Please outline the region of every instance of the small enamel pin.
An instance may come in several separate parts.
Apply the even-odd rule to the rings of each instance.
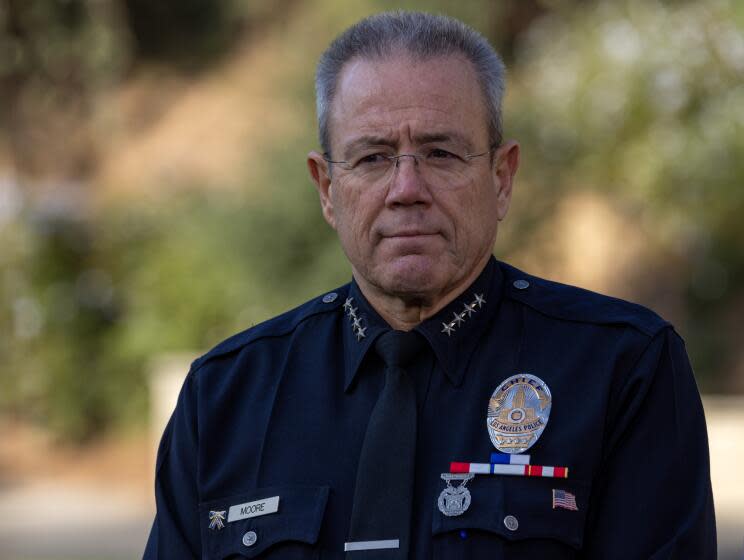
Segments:
[[[214,530],[221,530],[224,526],[226,511],[209,511],[209,529]]]
[[[552,489],[552,505],[553,509],[561,508],[573,511],[578,511],[578,507],[576,501],[576,496],[569,492],[559,489]]]
[[[446,482],[446,486],[438,498],[438,508],[445,516],[458,516],[464,513],[469,507],[471,503],[471,495],[466,485],[474,476],[474,474],[464,474],[442,473],[441,478]],[[462,482],[456,486],[451,484],[453,480]]]

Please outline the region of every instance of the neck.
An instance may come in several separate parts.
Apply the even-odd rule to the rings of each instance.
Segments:
[[[427,319],[433,316],[464,292],[471,285],[484,269],[491,255],[489,253],[469,274],[438,294],[394,294],[386,292],[379,287],[368,282],[354,270],[354,277],[362,293],[373,308],[390,326],[397,330],[409,331]]]

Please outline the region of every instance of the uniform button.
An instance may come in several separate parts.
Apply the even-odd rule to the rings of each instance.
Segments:
[[[248,531],[243,535],[242,542],[246,547],[250,547],[254,545],[257,541],[257,536],[256,532],[252,531]]]
[[[522,279],[520,279],[513,282],[513,286],[517,289],[522,290],[527,289],[530,285],[529,281]]]
[[[332,292],[325,295],[324,295],[322,299],[323,303],[330,303],[334,302],[337,298],[338,294],[334,292]]]
[[[516,517],[512,515],[507,515],[504,519],[504,523],[507,529],[511,531],[515,531],[517,530],[519,525],[518,521]]]

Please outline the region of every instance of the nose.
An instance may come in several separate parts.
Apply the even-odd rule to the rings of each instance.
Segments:
[[[431,194],[422,173],[422,166],[415,155],[409,154],[400,154],[392,167],[392,175],[386,197],[386,205],[391,206],[405,206],[419,204],[427,204],[431,202]]]

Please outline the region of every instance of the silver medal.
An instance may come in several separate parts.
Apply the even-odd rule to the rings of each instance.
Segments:
[[[473,478],[475,474],[460,474],[442,473],[441,478],[445,481],[447,485],[438,498],[438,508],[445,516],[458,516],[464,513],[469,507],[471,503],[471,495],[469,491],[466,487],[467,482]],[[451,481],[458,480],[462,482],[457,486],[452,486]]]

